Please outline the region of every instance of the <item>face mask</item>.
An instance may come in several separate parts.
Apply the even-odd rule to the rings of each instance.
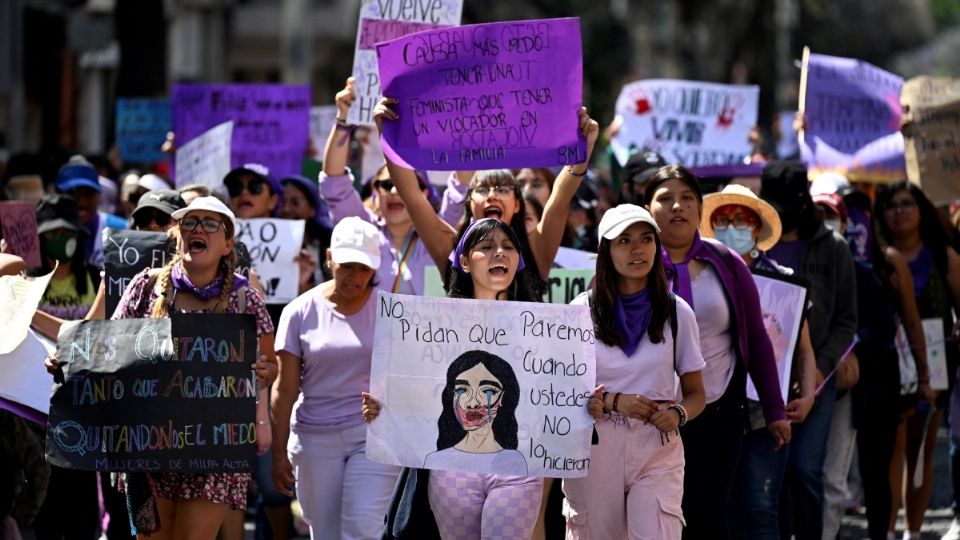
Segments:
[[[742,227],[728,226],[726,228],[714,228],[715,239],[722,243],[735,251],[741,255],[745,255],[751,251],[755,245],[753,237],[753,227],[749,226]]]
[[[840,219],[830,219],[828,220],[824,220],[824,225],[829,229],[841,235],[841,228],[842,224]]]
[[[77,241],[76,237],[70,236],[62,236],[52,239],[42,239],[41,247],[45,255],[55,260],[63,262],[70,261],[73,257],[76,251]]]

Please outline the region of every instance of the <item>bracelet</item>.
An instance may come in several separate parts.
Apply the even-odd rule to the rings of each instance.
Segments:
[[[669,409],[675,410],[677,412],[680,419],[678,426],[683,426],[687,423],[688,419],[688,414],[685,408],[682,404],[678,403],[674,403],[669,406]]]
[[[572,166],[568,166],[567,171],[570,175],[578,177],[583,177],[587,175],[588,169],[585,169],[582,173],[578,173],[576,172],[574,167]]]
[[[338,116],[336,117],[335,118],[336,124],[339,126],[346,126],[347,124],[347,120]]]
[[[620,398],[622,394],[619,392],[617,392],[614,397],[614,400],[612,406],[612,411],[614,412],[618,412],[619,414],[618,407],[618,403]]]

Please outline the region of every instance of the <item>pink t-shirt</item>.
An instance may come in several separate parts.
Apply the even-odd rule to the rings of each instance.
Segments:
[[[650,342],[649,337],[645,334],[634,354],[628,358],[620,347],[606,345],[598,341],[595,346],[596,362],[596,384],[603,384],[607,392],[617,392],[642,395],[650,399],[663,401],[678,399],[679,385],[678,375],[703,370],[705,365],[700,348],[699,332],[694,313],[682,298],[677,297],[677,339],[676,372],[673,363],[673,341],[669,321],[665,324],[662,342],[655,344]],[[571,305],[588,305],[588,293],[584,292],[574,299]]]
[[[369,389],[369,385],[375,316],[376,295],[372,294],[363,308],[355,314],[347,316],[337,312],[321,292],[322,287],[315,287],[294,300],[283,309],[276,332],[276,348],[301,358],[300,395],[294,407],[294,417],[291,424],[294,431],[313,433],[355,425],[364,422],[360,413],[361,393]]]

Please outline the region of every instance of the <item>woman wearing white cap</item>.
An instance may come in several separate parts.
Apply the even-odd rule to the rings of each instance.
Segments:
[[[745,435],[740,459],[739,474],[734,494],[736,508],[734,523],[738,538],[775,538],[779,536],[778,519],[780,491],[787,463],[787,449],[776,450],[778,440],[768,431],[759,401],[747,400],[751,431]],[[766,251],[778,243],[781,232],[781,223],[776,210],[746,187],[732,184],[727,186],[720,192],[704,196],[700,232],[704,238],[714,238],[739,254],[750,269],[792,275],[794,271],[778,264],[766,256]],[[812,407],[815,399],[815,357],[806,320],[804,320],[792,367],[777,363],[781,374],[784,369],[792,369],[790,399],[785,406],[786,417],[793,423],[803,422]]]
[[[333,230],[326,260],[334,278],[303,294],[284,308],[278,327],[277,344],[281,370],[272,397],[274,425],[273,458],[273,479],[278,491],[292,496],[294,487],[313,538],[378,538],[383,528],[383,516],[399,471],[398,467],[374,463],[365,457],[365,425],[356,413],[361,393],[369,388],[374,325],[376,317],[376,272],[381,263],[380,233],[376,226],[357,217],[348,217],[341,220]]]
[[[255,366],[261,387],[256,413],[258,451],[269,449],[270,435],[265,387],[276,377],[276,362],[273,352],[273,327],[261,296],[241,275],[235,273],[234,235],[236,223],[233,213],[215,197],[199,197],[186,207],[170,214],[179,224],[172,232],[177,240],[177,253],[169,263],[161,269],[146,269],[133,278],[122,296],[113,318],[163,318],[174,312],[229,313],[249,313],[255,315],[261,355]],[[133,523],[140,535],[149,538],[214,538],[229,508],[244,507],[251,475],[247,473],[167,473],[156,475],[128,474],[126,480],[126,490]],[[151,504],[152,494],[156,495],[156,505]]]
[[[705,393],[700,372],[704,367],[695,315],[685,301],[669,292],[662,260],[658,225],[651,215],[638,205],[624,204],[607,211],[599,224],[599,245],[594,289],[577,297],[572,304],[589,305],[598,341],[596,348],[597,383],[603,386],[587,405],[595,420],[600,443],[592,448],[589,476],[563,480],[568,538],[637,538],[680,539],[684,523],[681,505],[684,481],[684,449],[677,428],[696,417],[704,407]]]

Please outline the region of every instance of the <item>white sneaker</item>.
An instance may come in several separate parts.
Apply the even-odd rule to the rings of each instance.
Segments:
[[[954,517],[948,530],[941,538],[941,540],[960,540],[960,518]]]

